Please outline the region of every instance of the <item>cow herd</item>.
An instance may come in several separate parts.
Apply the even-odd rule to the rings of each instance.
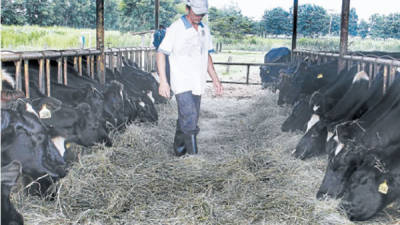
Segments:
[[[326,63],[318,64],[306,59],[300,63],[280,71],[280,81],[275,83],[279,92],[278,105],[292,105],[292,112],[282,125],[281,129],[285,132],[294,131],[305,132],[292,153],[298,159],[306,159],[323,154],[328,154],[328,163],[322,183],[317,194],[317,199],[329,198],[341,198],[340,208],[344,209],[350,220],[367,220],[375,215],[388,205],[400,197],[400,164],[397,159],[400,155],[400,111],[400,74],[397,69],[389,87],[385,81],[383,67],[373,77],[355,66],[338,71],[338,62],[334,60]]]
[[[51,80],[50,97],[42,93],[38,86],[39,64],[31,60],[29,64],[29,90],[30,98],[25,98],[25,90],[19,91],[15,89],[16,82],[11,74],[15,74],[15,68],[13,63],[3,62],[1,74],[2,80],[1,103],[1,199],[1,224],[23,224],[23,217],[16,211],[9,198],[11,188],[16,184],[16,180],[21,175],[28,194],[38,195],[51,200],[54,196],[53,183],[67,175],[70,150],[69,149],[71,143],[86,146],[92,146],[98,143],[103,143],[107,146],[112,146],[112,138],[108,135],[115,130],[123,130],[130,122],[155,122],[159,119],[154,103],[165,103],[164,99],[158,95],[158,83],[152,75],[141,70],[125,59],[121,72],[106,69],[106,84],[102,85],[97,80],[82,76],[75,70],[72,62],[68,62],[68,86]],[[57,74],[57,61],[50,60],[50,66],[51,74]]]
[[[361,71],[355,66],[338,71],[338,62],[334,61],[318,64],[307,59],[291,67],[261,67],[263,86],[279,90],[278,105],[292,105],[292,112],[282,125],[283,132],[298,131],[305,132],[292,154],[296,157],[303,160],[323,154],[328,154],[328,163],[322,183],[316,195],[319,200],[328,197],[341,199],[340,207],[345,210],[350,220],[368,220],[400,196],[400,164],[397,159],[400,155],[400,119],[400,74],[397,70],[389,87],[382,70],[373,76]],[[165,103],[165,99],[158,95],[158,83],[152,75],[143,71],[127,60],[123,59],[124,65],[120,71],[112,71],[106,68],[106,84],[101,84],[97,80],[79,75],[72,62],[67,62],[68,86],[51,80],[50,98],[39,89],[39,64],[33,60],[29,61],[29,88],[30,98],[25,98],[24,90],[20,91],[16,90],[14,77],[15,67],[13,63],[4,62],[2,66],[1,117],[1,224],[23,224],[23,217],[16,210],[10,201],[10,192],[20,175],[29,194],[37,195],[51,199],[55,197],[52,184],[68,174],[68,159],[70,142],[87,147],[100,143],[111,146],[110,132],[124,129],[130,122],[155,122],[159,119],[154,103]],[[288,50],[283,48],[268,55],[266,62],[287,61]],[[58,68],[57,61],[50,60],[50,74],[56,74]]]

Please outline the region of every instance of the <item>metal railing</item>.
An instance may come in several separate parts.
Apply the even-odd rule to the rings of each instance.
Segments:
[[[250,76],[250,67],[253,66],[264,66],[262,65],[269,66],[285,66],[289,64],[283,63],[244,63],[226,62],[214,62],[214,65],[221,65],[232,66],[230,65],[237,66],[246,66],[247,70],[246,71],[246,80],[245,82],[233,81],[227,81],[221,80],[221,83],[239,84],[254,85],[259,85],[262,83],[251,83],[249,82]],[[211,82],[209,79],[207,82]]]
[[[348,71],[353,65],[357,65],[357,70],[359,71],[363,70],[373,79],[379,71],[383,68],[383,77],[384,79],[383,86],[384,84],[383,91],[385,93],[387,88],[393,81],[395,77],[396,70],[399,70],[400,66],[400,59],[388,59],[377,56],[377,57],[366,56],[350,55],[345,55],[341,58],[344,61],[344,65],[347,66]],[[322,62],[326,62],[330,59],[340,59],[340,55],[337,53],[317,52],[302,50],[293,50],[292,60],[297,62],[305,57],[309,57],[314,60],[319,64]]]
[[[19,52],[5,51],[0,51],[1,62],[14,62],[15,69],[16,89],[18,90],[22,90],[22,64],[24,67],[24,84],[26,97],[30,97],[29,90],[29,61],[33,60],[38,61],[39,67],[39,88],[41,92],[50,96],[50,91],[51,77],[50,60],[56,60],[58,65],[57,74],[57,82],[60,83],[68,84],[68,73],[67,71],[68,59],[72,59],[74,68],[80,76],[83,76],[83,57],[86,57],[86,75],[94,79],[96,75],[99,76],[100,72],[99,62],[101,53],[100,50],[94,49],[74,49],[70,50],[56,50],[34,51]],[[132,62],[137,64],[139,68],[145,71],[150,72],[155,70],[155,49],[147,47],[131,47],[127,48],[113,48],[105,49],[105,66],[113,72],[117,71],[122,72],[123,62],[122,57],[124,57]],[[95,58],[97,61],[95,70]]]

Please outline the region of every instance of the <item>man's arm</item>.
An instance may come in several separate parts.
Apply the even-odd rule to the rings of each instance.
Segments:
[[[222,95],[223,91],[223,86],[222,88],[221,82],[220,82],[214,67],[212,58],[210,54],[208,54],[208,66],[207,70],[209,75],[212,80],[215,90],[216,95]]]
[[[166,74],[166,59],[165,54],[161,52],[157,52],[156,56],[157,66],[159,77],[160,84],[159,85],[159,94],[164,97],[166,98],[170,98],[170,88],[167,81]]]

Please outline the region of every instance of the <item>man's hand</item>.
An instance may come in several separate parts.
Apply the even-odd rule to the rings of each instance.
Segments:
[[[221,96],[223,93],[223,88],[221,82],[218,80],[214,81],[213,81],[215,92],[215,93],[217,96]]]
[[[159,89],[159,95],[160,95],[168,99],[170,98],[170,88],[167,82],[160,82]]]

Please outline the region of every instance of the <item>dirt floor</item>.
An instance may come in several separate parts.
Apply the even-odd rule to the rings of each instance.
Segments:
[[[26,224],[308,224],[353,224],[337,206],[338,200],[317,201],[315,197],[319,185],[323,178],[327,156],[304,161],[293,158],[290,154],[303,134],[281,132],[280,127],[291,111],[290,107],[280,107],[276,104],[277,94],[267,90],[261,90],[260,86],[224,85],[225,93],[221,98],[213,96],[211,83],[202,99],[200,122],[200,132],[198,136],[199,154],[195,156],[186,156],[178,158],[172,155],[172,144],[177,115],[175,99],[166,104],[158,106],[160,121],[156,124],[132,124],[123,132],[114,132],[114,146],[110,148],[100,145],[87,149],[75,146],[73,150],[78,153],[78,160],[73,163],[69,175],[58,183],[58,198],[51,202],[35,197],[25,196],[21,189],[11,197],[19,211],[23,214]],[[399,208],[390,207],[371,220],[360,224],[393,224],[400,223]]]

